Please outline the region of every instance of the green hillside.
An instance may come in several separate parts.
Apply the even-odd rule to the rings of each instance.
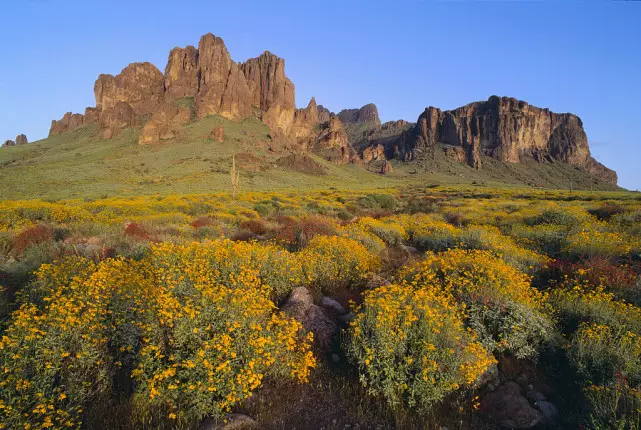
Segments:
[[[305,166],[280,166],[277,161],[291,153],[284,143],[270,137],[268,128],[255,118],[233,123],[216,115],[186,126],[180,138],[156,145],[144,146],[137,143],[138,129],[129,129],[120,137],[107,140],[100,139],[95,125],[21,146],[0,148],[0,199],[45,198],[49,199],[80,198],[180,193],[199,193],[229,190],[229,171],[232,155],[236,154],[241,171],[241,189],[256,191],[297,189],[386,187],[410,184],[475,184],[481,186],[509,185],[604,190],[618,188],[601,182],[578,170],[561,163],[553,164],[526,163],[517,165],[507,165],[489,158],[483,160],[485,168],[477,170],[451,160],[438,150],[416,162],[408,163],[392,161],[394,172],[385,176],[378,174],[381,164],[361,165],[334,165],[312,154],[313,159],[325,168],[326,174],[306,174]],[[221,124],[225,131],[225,142],[219,143],[211,139],[210,131]]]

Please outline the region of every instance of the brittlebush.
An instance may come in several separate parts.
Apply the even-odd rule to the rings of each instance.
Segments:
[[[424,412],[448,394],[465,386],[473,386],[495,361],[469,331],[464,328],[462,317],[462,309],[453,299],[438,288],[427,286],[416,289],[406,285],[387,285],[365,292],[363,304],[357,309],[357,317],[350,323],[346,345],[348,357],[358,366],[361,381],[370,394],[382,397],[395,409],[407,407],[414,408]]]
[[[22,305],[14,315],[0,342],[0,424],[7,428],[78,428],[111,402],[122,401],[128,390],[132,390],[136,416],[122,420],[158,427],[170,422],[192,425],[206,415],[221,415],[259,386],[266,375],[284,375],[303,382],[316,361],[310,351],[311,339],[303,333],[300,324],[281,315],[268,297],[272,290],[259,279],[259,271],[254,265],[240,266],[222,280],[219,268],[211,265],[208,252],[198,252],[204,245],[195,244],[183,249],[160,245],[141,261],[123,259],[107,260],[96,265],[82,259],[42,266],[30,294],[37,300]]]
[[[326,294],[331,294],[352,283],[357,283],[369,272],[374,271],[380,267],[380,260],[378,256],[372,253],[364,246],[355,240],[337,236],[316,236],[310,241],[309,245],[298,253],[303,269],[303,281],[307,283],[313,288]]]
[[[403,268],[398,277],[416,288],[421,288],[427,285],[436,285],[466,306],[466,324],[475,330],[485,348],[494,353],[509,352],[520,358],[537,356],[539,346],[553,338],[554,326],[546,295],[533,288],[529,276],[506,263],[499,257],[489,251],[455,249],[437,254],[428,252],[424,260],[414,265]]]

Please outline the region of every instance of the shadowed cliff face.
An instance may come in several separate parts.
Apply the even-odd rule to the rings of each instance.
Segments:
[[[475,102],[450,111],[442,111],[437,108],[429,107],[419,116],[415,129],[399,139],[402,157],[407,160],[412,160],[417,153],[438,143],[462,148],[467,163],[471,166],[481,168],[481,153],[508,163],[518,163],[527,158],[539,161],[561,161],[583,169],[607,182],[616,183],[617,179],[616,173],[602,165],[591,157],[586,134],[581,121],[577,116],[569,113],[558,114],[545,109],[532,106],[525,102],[513,98],[492,96],[486,102]]]

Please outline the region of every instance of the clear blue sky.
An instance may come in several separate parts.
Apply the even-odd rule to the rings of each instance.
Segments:
[[[620,185],[641,190],[641,2],[507,1],[314,1],[114,0],[105,1],[69,0],[2,0],[2,24],[0,28],[0,141],[24,132],[32,141],[46,136],[52,119],[58,119],[67,111],[82,112],[86,106],[94,106],[93,85],[98,73],[117,73],[131,61],[150,61],[164,71],[169,50],[174,46],[197,45],[200,35],[211,32],[224,39],[233,59],[240,62],[267,49],[286,59],[286,72],[296,85],[297,105],[305,106],[311,96],[334,111],[375,101],[383,121],[402,118],[413,122],[428,104],[449,109],[496,94],[516,97],[557,112],[573,112],[582,117],[594,156],[619,173]]]

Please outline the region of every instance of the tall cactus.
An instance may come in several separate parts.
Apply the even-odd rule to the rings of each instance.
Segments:
[[[238,185],[239,181],[239,172],[236,168],[235,157],[235,153],[232,157],[232,165],[230,173],[231,175],[232,197],[233,200],[235,200]]]

